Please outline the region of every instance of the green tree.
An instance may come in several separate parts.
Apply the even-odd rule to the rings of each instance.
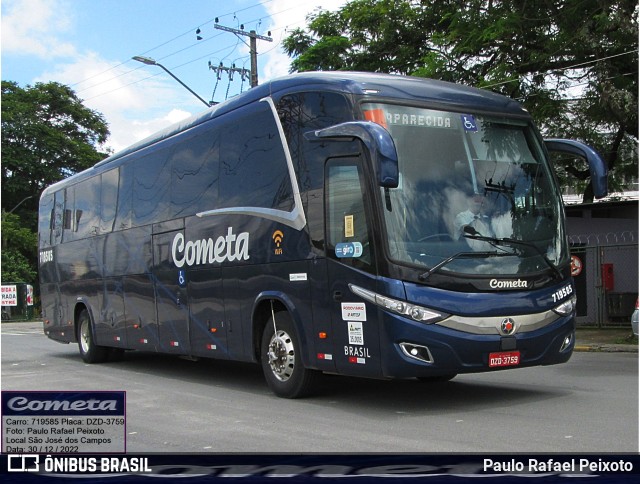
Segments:
[[[309,28],[294,30],[284,42],[285,51],[292,57],[291,71],[346,69],[395,73],[440,79],[494,90],[519,100],[530,112],[546,136],[576,138],[591,144],[604,155],[610,170],[610,185],[613,190],[619,189],[637,175],[638,89],[638,4],[630,0],[540,0],[535,2],[518,0],[441,0],[437,2],[413,0],[354,0],[336,12],[317,10],[309,16]],[[587,187],[588,170],[571,159],[557,158],[557,171],[563,186],[572,186],[585,190],[585,203],[593,198]]]
[[[37,217],[39,196],[45,187],[92,165],[106,156],[98,147],[106,141],[109,134],[108,127],[102,115],[87,108],[70,88],[56,82],[40,83],[22,89],[14,82],[2,81],[2,130],[1,139],[2,161],[1,169],[2,197],[2,280],[35,283],[37,271]]]
[[[2,212],[2,249],[1,253],[2,277],[2,282],[26,282],[31,284],[35,284],[37,280],[37,274],[35,262],[37,255],[37,235],[31,230],[22,226],[20,218],[15,214]]]
[[[2,154],[1,180],[2,184],[2,208],[7,211],[13,211],[21,215],[26,225],[35,231],[39,195],[45,187],[93,165],[106,156],[97,148],[105,142],[109,134],[108,126],[102,115],[84,106],[72,89],[56,82],[37,83],[32,87],[21,88],[14,82],[2,81],[2,136],[1,140]]]

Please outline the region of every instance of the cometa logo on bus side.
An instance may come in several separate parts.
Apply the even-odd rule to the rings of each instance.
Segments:
[[[249,241],[249,233],[245,232],[235,235],[232,227],[228,227],[226,236],[219,236],[215,241],[211,238],[185,242],[185,236],[181,233],[176,234],[172,243],[172,257],[173,261],[177,267],[200,265],[216,263],[221,263],[226,261],[245,260],[249,259],[248,249]]]

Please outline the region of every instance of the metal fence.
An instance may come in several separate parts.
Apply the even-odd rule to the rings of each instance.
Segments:
[[[630,319],[638,296],[639,284],[638,279],[639,249],[637,232],[630,231],[615,233],[579,235],[570,237],[574,276],[578,300],[577,325],[582,326],[613,327],[625,327],[630,325]]]

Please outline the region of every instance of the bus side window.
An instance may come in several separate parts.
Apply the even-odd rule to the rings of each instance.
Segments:
[[[74,233],[73,238],[78,239],[89,237],[97,234],[99,229],[99,210],[101,195],[101,190],[100,177],[96,176],[80,182],[75,187],[75,199],[72,224],[72,229]]]
[[[132,220],[132,226],[142,226],[158,220],[166,220],[168,216],[171,188],[170,154],[168,149],[163,147],[159,148],[151,147],[147,153],[133,163],[133,172],[134,176],[133,185]]]
[[[187,216],[217,208],[219,167],[221,135],[220,130],[213,122],[209,122],[206,126],[177,146],[172,156],[171,167],[172,172],[171,193],[171,217]]]
[[[293,190],[288,170],[286,157],[277,125],[269,106],[265,101],[252,106],[238,109],[236,113],[229,113],[229,121],[222,130],[220,153],[219,208],[236,207],[257,207],[291,211],[294,205]]]
[[[64,208],[62,218],[62,241],[65,242],[73,240],[73,212],[75,201],[75,186],[70,186],[64,190]]]
[[[116,216],[114,230],[117,231],[127,229],[131,227],[131,218],[133,198],[134,164],[130,162],[122,164],[119,168],[118,194],[117,201]]]
[[[295,169],[301,186],[305,189],[321,188],[322,172],[324,168],[324,159],[316,159],[319,150],[317,144],[304,142],[304,133],[313,130],[321,129],[347,121],[353,120],[353,110],[344,95],[332,92],[303,92],[284,96],[278,103],[277,108],[293,160]]]
[[[101,174],[101,201],[100,205],[101,209],[100,218],[100,233],[108,233],[112,232],[116,215],[118,196],[119,170],[120,169],[116,168]]]
[[[308,229],[315,248],[323,254],[325,237],[324,228],[323,183],[325,163],[329,149],[305,140],[304,133],[353,120],[354,116],[351,104],[342,93],[323,91],[310,91],[287,94],[280,99],[277,106],[279,117],[285,134],[300,188],[302,202],[307,215]]]
[[[53,209],[54,203],[54,199],[53,195],[47,195],[40,200],[39,211],[39,223],[38,227],[39,237],[39,248],[42,249],[51,246],[51,241],[53,225],[53,219],[54,213]]]
[[[359,164],[352,162],[346,162],[342,160],[331,160],[327,165],[326,172],[326,197],[327,255],[349,265],[366,270],[372,271],[371,246],[370,248],[371,230],[367,217],[364,197],[365,189]]]
[[[64,219],[65,206],[66,190],[57,191],[54,196],[55,197],[54,201],[52,227],[52,236],[51,241],[52,245],[56,245],[62,242]]]

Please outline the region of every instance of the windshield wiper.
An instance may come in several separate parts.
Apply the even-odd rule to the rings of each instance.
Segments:
[[[486,242],[496,246],[523,246],[533,250],[536,254],[540,256],[548,266],[559,279],[563,278],[562,274],[556,266],[551,261],[543,251],[538,248],[535,244],[519,240],[508,238],[501,238],[484,236],[473,227],[469,225],[463,226],[463,236],[466,238]]]
[[[445,259],[433,267],[428,271],[418,276],[419,281],[425,281],[434,273],[451,262],[457,259],[462,258],[467,258],[490,257],[494,256],[507,255],[505,254],[501,254],[496,251],[489,251],[485,252],[460,252],[453,255]]]

